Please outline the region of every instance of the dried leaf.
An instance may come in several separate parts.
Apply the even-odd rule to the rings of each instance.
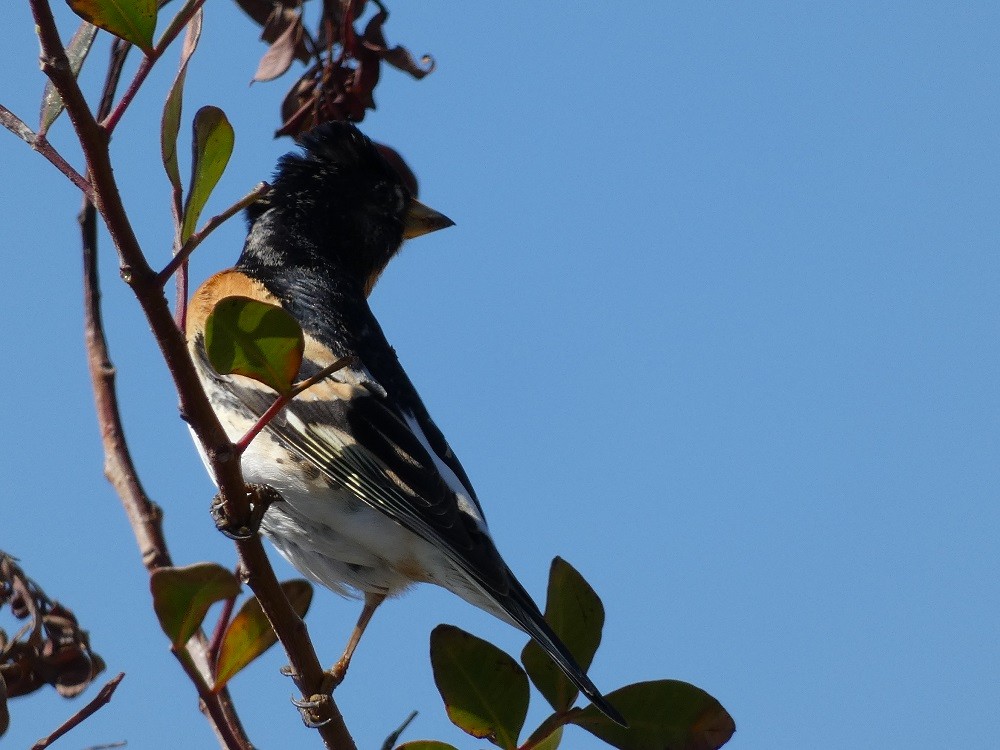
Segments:
[[[259,62],[258,68],[252,80],[262,82],[272,80],[281,76],[287,71],[296,57],[297,51],[302,44],[304,32],[301,16],[297,14],[284,14],[274,18],[278,19],[272,24],[281,30]],[[273,25],[269,22],[268,29]]]
[[[388,17],[388,13],[380,10],[367,24],[361,39],[363,46],[377,55],[380,59],[397,68],[409,74],[418,80],[433,72],[436,66],[432,57],[428,55],[423,55],[419,63],[407,49],[399,45],[389,48],[382,31],[382,27]]]
[[[0,675],[0,737],[6,732],[9,726],[10,718],[8,706],[6,683],[1,673]]]

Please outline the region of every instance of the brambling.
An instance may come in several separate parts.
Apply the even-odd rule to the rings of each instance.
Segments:
[[[232,440],[241,438],[276,399],[274,390],[240,375],[221,375],[212,368],[205,350],[204,322],[218,301],[233,294],[281,306],[301,324],[306,342],[299,378],[308,378],[342,357],[355,357],[354,362],[296,396],[249,445],[241,459],[245,480],[274,487],[284,500],[268,506],[260,527],[281,554],[304,575],[342,595],[362,594],[365,606],[343,656],[333,671],[339,682],[373,612],[385,598],[397,595],[417,581],[437,584],[532,636],[592,703],[616,722],[624,721],[580,668],[496,550],[478,499],[465,471],[430,416],[368,305],[367,295],[403,241],[454,223],[416,200],[370,140],[351,125],[331,121],[302,138],[303,153],[291,153],[280,159],[270,191],[247,210],[249,233],[236,266],[212,276],[194,294],[187,313],[188,345],[213,406]]]

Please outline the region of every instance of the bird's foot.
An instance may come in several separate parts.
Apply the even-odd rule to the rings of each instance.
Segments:
[[[210,507],[210,512],[215,522],[217,529],[229,538],[237,541],[249,539],[258,533],[265,513],[272,503],[284,501],[282,497],[278,491],[268,485],[258,484],[247,484],[250,501],[250,517],[243,523],[229,517],[227,513],[228,507],[220,493],[214,497]]]
[[[331,693],[343,682],[350,664],[350,658],[341,657],[330,669],[325,671],[321,685],[321,690],[327,693]]]
[[[309,728],[320,728],[331,721],[330,708],[331,699],[328,693],[323,694],[315,694],[307,699],[298,699],[293,696],[291,702],[299,711],[305,725]]]

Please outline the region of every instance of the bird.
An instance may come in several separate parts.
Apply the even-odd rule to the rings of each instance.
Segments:
[[[346,358],[351,363],[294,397],[246,447],[241,459],[245,481],[274,488],[283,500],[267,506],[259,529],[291,564],[311,580],[340,594],[364,597],[364,607],[342,657],[331,671],[337,684],[343,677],[362,634],[378,605],[419,582],[436,584],[529,634],[596,708],[620,725],[626,722],[579,666],[501,556],[491,536],[481,504],[461,463],[432,419],[368,304],[368,297],[382,272],[406,240],[453,225],[451,220],[417,200],[374,142],[351,123],[327,122],[300,138],[299,149],[280,158],[269,190],[246,210],[248,235],[235,266],[209,277],[190,298],[185,325],[189,350],[209,400],[232,441],[244,435],[275,401],[275,390],[246,376],[216,372],[206,352],[205,322],[217,303],[228,296],[245,297],[283,308],[301,325],[305,342],[300,378],[312,377],[332,363]]]

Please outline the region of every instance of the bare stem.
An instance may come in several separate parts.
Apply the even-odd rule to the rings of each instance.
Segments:
[[[169,279],[190,256],[197,247],[216,229],[226,221],[253,203],[271,188],[266,182],[261,182],[249,193],[224,211],[208,220],[201,230],[193,233],[180,249],[157,275],[157,280],[161,285],[165,285]]]
[[[110,701],[117,687],[126,674],[121,672],[102,687],[97,696],[45,738],[41,739],[32,746],[31,750],[43,750],[89,717]]]
[[[233,717],[226,714],[206,680],[202,672],[189,657],[189,653],[187,649],[176,650],[172,648],[173,653],[189,678],[195,686],[199,696],[202,710],[208,715],[212,725],[224,747],[228,750],[253,750],[253,746],[243,732],[240,725],[229,723]]]
[[[357,362],[357,357],[351,355],[339,359],[327,366],[311,377],[294,385],[289,394],[281,394],[238,442],[234,444],[234,448],[242,455],[252,441],[275,416],[294,398],[310,387],[321,381],[333,373]]]
[[[216,623],[208,648],[210,661],[214,664],[217,663],[219,652],[221,648],[221,644],[231,617],[235,603],[235,598],[230,598],[224,601],[223,606]]]
[[[90,183],[75,170],[47,140],[44,136],[37,135],[21,120],[4,106],[0,104],[0,124],[27,143],[33,149],[39,153],[68,178],[87,196],[93,192]]]
[[[143,58],[135,75],[119,102],[112,112],[104,118],[101,124],[109,136],[113,131],[136,95],[155,64],[198,9],[204,4],[205,0],[198,0],[182,7],[179,15],[173,21],[164,35],[148,54]]]

